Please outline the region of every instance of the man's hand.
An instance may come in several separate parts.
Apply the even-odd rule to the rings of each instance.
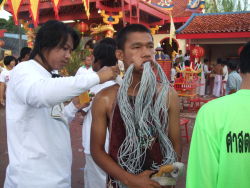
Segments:
[[[72,101],[75,107],[79,110],[80,110],[89,106],[89,105],[92,100],[92,98],[96,95],[94,93],[90,93],[89,95],[90,99],[90,101],[86,103],[82,103],[81,105],[80,100],[78,96],[73,98]]]
[[[5,101],[2,97],[0,100],[0,104],[3,106],[5,106]]]
[[[106,66],[99,70],[97,73],[100,79],[100,83],[103,83],[110,80],[115,80],[115,79],[120,72],[118,66],[119,65],[115,65],[117,66],[107,67]]]
[[[156,172],[149,170],[147,170],[137,175],[133,175],[129,180],[127,184],[128,187],[131,188],[161,188],[161,185],[157,182],[154,181],[150,179],[150,176],[154,173]]]

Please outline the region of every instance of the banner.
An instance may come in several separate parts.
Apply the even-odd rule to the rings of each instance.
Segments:
[[[18,23],[18,18],[17,17],[19,8],[22,0],[10,0],[9,3],[10,1],[10,6],[12,10],[14,21],[17,26]]]
[[[38,24],[39,9],[39,0],[30,0],[30,11],[33,21],[33,22],[35,26],[35,28]]]
[[[88,18],[89,20],[90,14],[90,4],[89,0],[82,0],[84,5],[85,11]]]
[[[7,0],[0,0],[0,11],[4,5],[6,1]]]
[[[169,14],[171,20],[170,21],[170,32],[169,39],[169,43],[172,47],[172,39],[176,37],[175,32],[175,30],[176,32],[175,27],[172,16],[173,15]]]
[[[54,5],[54,10],[56,19],[59,19],[59,14],[58,16],[59,9],[58,5],[60,1],[61,0],[52,0],[52,1]]]

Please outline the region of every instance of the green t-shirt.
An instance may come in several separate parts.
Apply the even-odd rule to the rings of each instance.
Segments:
[[[237,93],[220,98],[212,101],[202,107],[197,116],[191,142],[188,164],[187,177],[187,188],[250,188],[250,90],[239,90]]]

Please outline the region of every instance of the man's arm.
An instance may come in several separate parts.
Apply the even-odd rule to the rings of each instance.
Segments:
[[[108,117],[108,106],[113,104],[108,100],[108,96],[103,96],[101,91],[95,98],[93,103],[92,110],[92,116],[91,139],[91,153],[94,160],[105,172],[114,178],[120,181],[124,184],[131,188],[160,188],[159,184],[151,180],[149,177],[153,172],[151,171],[146,171],[138,175],[134,175],[127,172],[120,167],[105,151],[104,146],[106,137],[106,133],[108,121],[107,119]]]
[[[236,85],[236,80],[230,75],[228,78],[227,83],[228,81],[228,85],[229,93],[227,94],[231,94],[236,92],[237,91],[236,88],[237,90]]]
[[[169,100],[169,123],[168,134],[169,138],[173,145],[173,147],[176,153],[177,153],[178,159],[179,160],[181,159],[182,151],[181,147],[180,128],[180,106],[179,106],[180,104],[178,96],[175,90],[171,88],[170,87]]]
[[[5,104],[5,99],[4,101],[5,93],[5,89],[6,87],[4,82],[0,82],[0,104],[4,106]]]

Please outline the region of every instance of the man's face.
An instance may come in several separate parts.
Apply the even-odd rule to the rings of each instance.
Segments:
[[[15,67],[16,63],[15,59],[14,61],[13,59],[10,63],[9,67],[11,68],[11,69]]]
[[[24,58],[23,57],[22,61],[28,61],[30,56],[30,53],[26,54]]]
[[[63,68],[64,66],[68,64],[71,56],[71,54],[73,47],[73,41],[71,36],[69,34],[67,41],[63,47],[58,46],[50,50],[46,50],[44,54],[45,57],[48,63],[53,70],[59,70]]]
[[[134,32],[127,35],[127,39],[124,46],[124,50],[122,51],[123,61],[125,65],[126,68],[130,66],[132,64],[134,64],[134,70],[138,72],[142,72],[143,70],[143,64],[148,61],[152,62],[155,61],[155,53],[153,41],[152,37],[149,33],[143,32]]]
[[[93,59],[92,56],[87,56],[84,63],[86,67],[90,67],[92,64]]]

